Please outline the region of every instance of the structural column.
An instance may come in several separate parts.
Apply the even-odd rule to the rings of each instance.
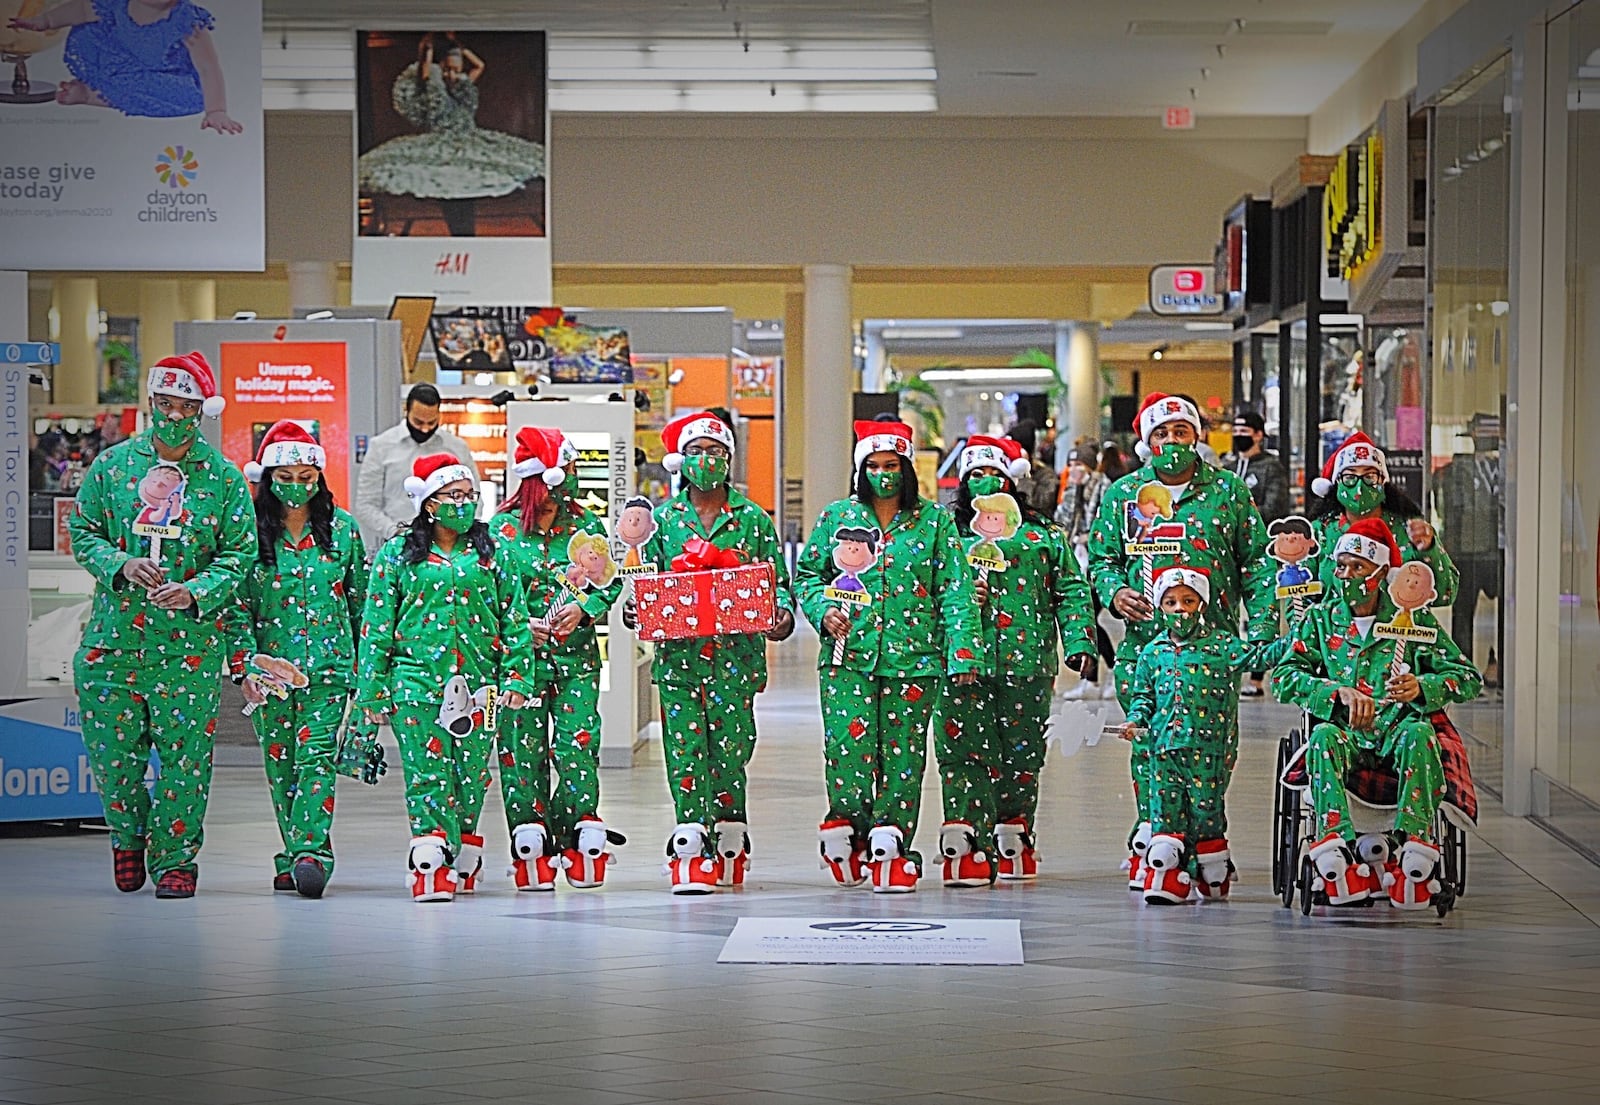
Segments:
[[[140,280],[138,294],[139,328],[139,350],[142,366],[146,368],[175,353],[175,325],[186,317],[178,279],[146,279]]]
[[[183,279],[179,285],[179,304],[181,311],[181,318],[177,321],[210,321],[216,319],[216,281],[209,279]]]
[[[62,406],[95,404],[98,400],[101,326],[97,279],[90,277],[66,277],[55,280],[52,304],[58,327],[58,340],[61,347],[61,362],[54,371],[51,402]]]
[[[291,311],[327,309],[335,306],[337,302],[337,265],[330,261],[292,261],[287,264],[289,295]]]
[[[1056,454],[1058,468],[1065,466],[1065,455],[1072,444],[1083,437],[1097,444],[1100,438],[1101,382],[1099,367],[1097,328],[1094,323],[1058,323],[1056,329],[1056,361],[1059,373],[1067,385],[1065,418],[1057,411],[1058,424],[1062,427]]]
[[[851,315],[851,271],[848,265],[818,264],[804,267],[803,397],[805,409],[803,441],[805,475],[803,528],[807,531],[824,506],[848,493],[851,476],[851,400],[853,381]]]

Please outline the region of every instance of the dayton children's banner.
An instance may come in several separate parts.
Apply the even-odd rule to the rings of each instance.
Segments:
[[[221,420],[222,452],[239,466],[256,457],[262,437],[275,421],[288,418],[304,425],[326,452],[325,478],[338,504],[348,509],[350,469],[346,345],[342,342],[225,342],[220,345],[221,391],[227,402]]]
[[[6,0],[0,3],[0,267],[15,269],[262,270],[264,257],[261,4],[256,0],[138,0]]]

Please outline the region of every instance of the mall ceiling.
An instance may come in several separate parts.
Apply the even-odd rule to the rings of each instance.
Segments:
[[[769,49],[841,45],[932,50],[939,113],[959,115],[1152,115],[1171,105],[1192,105],[1198,115],[1307,115],[1319,106],[1424,5],[1422,0],[830,0],[468,0],[450,7],[453,28],[546,28],[556,35],[638,44],[688,38],[726,47],[730,56]],[[436,0],[265,0],[264,12],[268,42],[285,31],[304,30],[436,28],[444,6]]]

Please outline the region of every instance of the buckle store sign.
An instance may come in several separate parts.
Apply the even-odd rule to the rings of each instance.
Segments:
[[[1213,264],[1171,264],[1154,267],[1150,274],[1149,298],[1150,308],[1154,314],[1165,316],[1215,316],[1223,314],[1225,309],[1225,297],[1215,286]]]

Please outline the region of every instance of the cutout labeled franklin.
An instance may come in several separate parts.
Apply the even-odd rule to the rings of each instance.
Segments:
[[[1021,511],[1015,499],[1007,493],[998,492],[991,494],[978,496],[972,500],[974,514],[969,528],[978,541],[969,549],[967,556],[968,563],[984,571],[1005,571],[1007,562],[998,542],[1013,538],[1022,525]]]
[[[658,564],[645,562],[641,551],[659,529],[653,515],[653,505],[650,499],[636,495],[625,502],[616,527],[617,538],[627,549],[620,572],[625,576],[657,572]]]
[[[1171,489],[1159,481],[1150,481],[1140,487],[1133,500],[1128,503],[1125,524],[1125,553],[1130,556],[1176,556],[1182,553],[1186,530],[1185,523],[1174,521],[1174,498]]]
[[[139,481],[137,492],[142,506],[132,525],[132,532],[141,536],[176,538],[182,535],[186,478],[182,470],[175,465],[162,462],[151,466]]]
[[[1270,539],[1266,553],[1281,565],[1276,575],[1276,596],[1279,600],[1320,595],[1324,588],[1304,562],[1318,554],[1321,549],[1309,520],[1298,515],[1274,520],[1268,529]]]
[[[824,589],[824,595],[829,601],[858,606],[871,605],[871,596],[859,577],[878,561],[883,533],[876,527],[840,527],[834,534],[834,544],[831,556],[833,565],[840,570],[831,585]]]

